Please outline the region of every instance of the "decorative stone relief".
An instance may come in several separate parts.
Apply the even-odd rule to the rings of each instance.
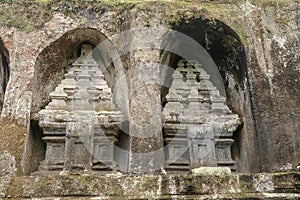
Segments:
[[[225,97],[220,96],[219,91],[212,84],[209,79],[211,77],[202,69],[200,64],[185,61],[183,59],[178,62],[178,66],[173,74],[173,82],[166,97],[167,103],[163,111],[164,129],[164,138],[166,146],[166,169],[173,170],[189,170],[203,166],[226,166],[234,169],[234,162],[231,157],[230,147],[233,142],[232,136],[240,122],[238,115],[232,113],[225,103]]]
[[[113,101],[111,89],[109,88],[97,63],[92,57],[91,53],[92,49],[92,45],[82,45],[81,55],[75,62],[70,69],[65,75],[65,78],[50,95],[51,101],[45,109],[39,112],[40,124],[44,132],[44,140],[47,144],[45,160],[41,164],[40,171],[59,171],[63,170],[65,172],[82,170],[86,172],[116,169],[117,167],[114,158],[114,144],[118,139],[119,127],[123,120],[123,116],[120,111],[116,111]]]

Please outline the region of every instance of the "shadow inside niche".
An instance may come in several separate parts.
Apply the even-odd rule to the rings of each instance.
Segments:
[[[172,29],[183,33],[197,41],[201,46],[203,46],[210,55],[216,64],[224,81],[225,88],[228,84],[228,79],[227,74],[231,73],[238,83],[242,83],[245,78],[246,74],[246,58],[244,46],[241,41],[237,33],[224,23],[218,20],[212,19],[204,19],[192,18],[188,20],[181,19],[178,23],[172,25]]]
[[[119,131],[119,135],[117,143],[114,146],[114,159],[117,163],[117,170],[119,170],[126,173],[128,172],[128,168],[130,145],[130,137],[128,133],[129,133],[129,123],[128,121],[124,121],[122,125],[121,131]]]
[[[241,135],[244,123],[240,124],[233,134],[233,138],[234,142],[231,147],[231,152],[233,160],[237,162],[237,164],[240,159],[241,149]]]
[[[43,137],[43,131],[40,127],[37,120],[31,120],[30,123],[30,130],[28,134],[27,135],[26,142],[25,153],[23,157],[24,161],[24,171],[25,175],[29,175],[34,172],[38,171],[38,167],[40,166],[40,162],[44,160],[45,158],[46,149],[46,145],[42,139]]]
[[[5,47],[3,42],[1,38],[0,39],[0,82],[1,86],[0,93],[0,112],[1,112],[4,102],[4,97],[6,89],[6,88],[9,78],[10,71],[9,66],[9,55],[8,51]]]
[[[251,98],[245,96],[247,87],[245,80],[247,80],[246,75],[248,65],[244,46],[238,34],[232,29],[224,23],[218,20],[214,19],[188,18],[190,19],[182,19],[175,23],[171,24],[172,29],[182,33],[192,38],[204,48],[212,58],[218,69],[225,87],[226,95],[226,103],[232,112],[237,114],[241,117],[247,114],[248,110],[251,110],[251,104],[247,104],[247,98]],[[257,166],[259,165],[257,155],[254,151],[249,153],[249,148],[257,149],[256,139],[256,135],[252,135],[247,132],[248,129],[255,130],[255,127],[244,126],[242,123],[233,134],[234,143],[231,148],[232,158],[236,161],[237,171],[249,172],[252,171],[257,171]],[[170,62],[165,64],[172,67],[178,61],[178,56],[170,52],[169,57]],[[162,87],[161,92],[161,98],[162,106],[164,106],[166,102],[165,96],[168,92],[168,87]],[[246,124],[251,123],[251,119],[247,119]],[[183,49],[183,47],[181,46],[177,48]],[[248,146],[248,145],[256,144],[253,146]],[[248,162],[251,160],[254,164]],[[168,82],[171,83],[172,79]]]

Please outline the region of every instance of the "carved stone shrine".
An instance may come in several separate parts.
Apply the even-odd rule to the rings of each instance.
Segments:
[[[116,169],[117,167],[114,158],[114,144],[118,141],[119,128],[123,120],[123,116],[120,111],[117,111],[114,105],[112,97],[112,93],[106,82],[97,62],[92,58],[92,45],[83,44],[81,48],[81,55],[75,62],[65,75],[63,80],[50,95],[51,101],[45,108],[39,112],[39,123],[45,133],[43,139],[47,145],[45,158],[38,170],[47,172],[54,171],[58,171],[69,172],[78,170],[87,172]]]
[[[166,170],[189,170],[203,166],[225,166],[234,169],[234,162],[231,157],[230,147],[234,141],[232,138],[233,134],[240,122],[238,115],[232,113],[225,103],[225,97],[220,96],[220,92],[213,85],[209,80],[210,76],[202,69],[200,64],[190,62],[182,59],[178,62],[178,66],[172,75],[173,81],[166,97],[167,102],[163,111],[163,125],[165,146]]]

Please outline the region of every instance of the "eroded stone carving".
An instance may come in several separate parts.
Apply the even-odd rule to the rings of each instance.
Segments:
[[[97,63],[91,56],[92,45],[82,45],[81,55],[70,68],[69,72],[65,74],[65,78],[50,95],[51,101],[45,109],[39,112],[40,124],[44,131],[44,140],[47,145],[45,160],[41,164],[40,171],[59,171],[63,170],[64,172],[80,170],[87,172],[113,169],[117,167],[114,158],[114,144],[117,140],[120,126],[123,120],[123,116],[119,110],[117,112],[112,100],[112,93]]]
[[[185,170],[192,169],[203,166],[226,166],[234,168],[234,162],[231,157],[230,147],[233,142],[232,136],[240,122],[238,115],[232,113],[225,103],[225,97],[220,96],[219,91],[212,84],[209,79],[211,77],[201,68],[200,64],[189,62],[182,59],[178,62],[178,66],[173,74],[173,82],[166,97],[167,103],[163,111],[165,143],[166,143],[166,168],[170,170]]]

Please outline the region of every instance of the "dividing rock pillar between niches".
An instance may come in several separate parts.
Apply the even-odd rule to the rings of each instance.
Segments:
[[[159,75],[159,66],[157,61],[149,61],[149,57],[154,59],[159,57],[159,53],[150,56],[147,51],[147,62],[143,57],[146,53],[139,55],[135,54],[139,61],[130,69],[130,78],[131,82],[130,87],[130,141],[129,164],[129,173],[146,173],[159,170],[164,167],[163,139],[162,132],[161,109]]]

